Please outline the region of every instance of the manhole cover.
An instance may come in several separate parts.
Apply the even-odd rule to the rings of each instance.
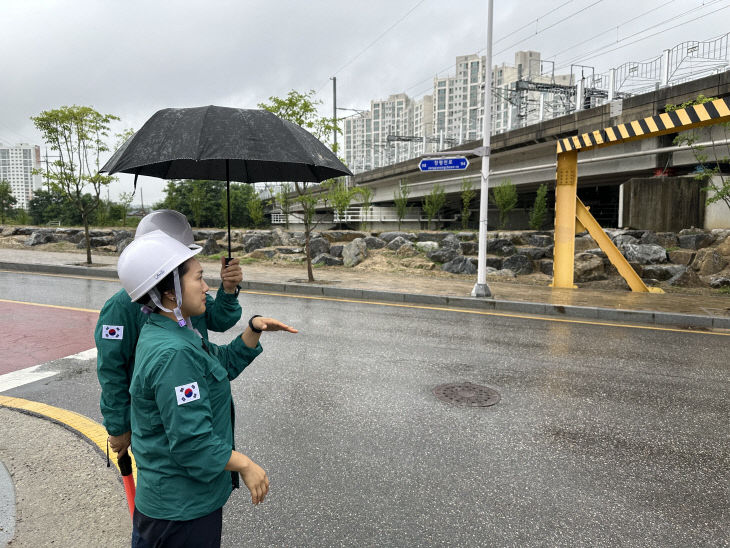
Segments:
[[[500,398],[499,393],[492,389],[484,386],[467,382],[465,383],[452,383],[439,385],[433,389],[433,393],[438,399],[454,405],[465,407],[484,407],[491,406],[499,402]]]

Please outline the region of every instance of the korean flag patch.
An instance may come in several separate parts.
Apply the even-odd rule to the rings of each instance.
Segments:
[[[124,326],[107,325],[103,325],[102,338],[105,339],[116,339],[120,340],[123,339],[123,334]]]
[[[175,392],[177,400],[177,405],[182,405],[200,399],[200,395],[197,381],[192,383],[175,387]]]

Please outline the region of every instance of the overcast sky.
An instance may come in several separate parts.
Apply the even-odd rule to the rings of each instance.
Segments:
[[[337,106],[368,109],[370,100],[405,91],[414,98],[430,92],[433,76],[453,74],[455,56],[483,52],[486,45],[487,0],[370,0],[366,1],[324,0],[177,0],[0,0],[0,142],[44,144],[28,117],[64,105],[88,105],[123,119],[114,129],[139,128],[157,109],[213,104],[251,109],[272,96],[284,96],[290,90],[315,90],[323,101],[322,114],[332,116],[332,75],[337,77]],[[494,0],[494,64],[513,63],[515,50],[536,50],[569,73],[570,62],[594,66],[598,74],[625,62],[651,59],[683,41],[711,39],[729,32],[730,0]],[[141,178],[146,204],[162,198],[163,181]],[[121,175],[110,196],[132,189],[132,176]]]

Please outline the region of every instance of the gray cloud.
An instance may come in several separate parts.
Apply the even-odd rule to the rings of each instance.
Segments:
[[[3,0],[0,45],[0,140],[7,142],[27,141],[42,144],[29,118],[43,110],[69,104],[83,104],[123,118],[117,129],[139,126],[159,108],[214,104],[252,108],[272,95],[284,95],[291,89],[319,91],[323,114],[331,114],[331,76],[337,71],[338,106],[367,109],[370,100],[403,91],[416,96],[430,89],[430,79],[443,69],[451,73],[455,57],[485,48],[487,0],[438,1],[427,0],[356,59],[349,62],[385,30],[419,2],[375,0],[364,2],[325,0],[294,1],[212,0],[208,2],[147,0]],[[605,0],[545,32],[539,31],[596,2],[592,1],[495,0],[495,63],[512,63],[516,49],[535,49],[548,56],[601,32],[606,33],[555,59],[558,63],[638,32],[661,20],[695,7],[697,16],[727,4],[716,0],[694,1]],[[703,40],[727,32],[727,10],[587,62],[601,72],[628,60],[643,60],[685,40]],[[159,198],[163,184],[145,181],[146,202]],[[131,178],[123,177],[111,194],[131,189]],[[656,12],[616,28],[635,16],[659,6]],[[524,37],[525,41],[506,51],[500,51]],[[527,24],[519,33],[509,34]]]

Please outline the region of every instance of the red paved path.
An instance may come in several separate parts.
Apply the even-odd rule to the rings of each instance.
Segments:
[[[71,355],[94,347],[93,333],[98,317],[98,313],[72,310],[27,304],[0,302],[0,374],[3,374]]]

